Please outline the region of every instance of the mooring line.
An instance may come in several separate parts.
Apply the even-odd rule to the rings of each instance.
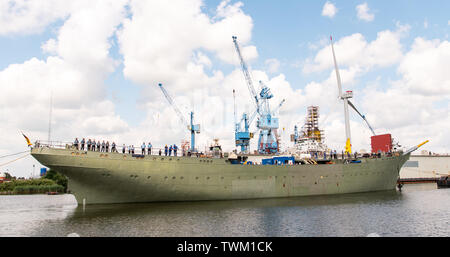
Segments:
[[[1,164],[0,163],[0,167],[3,166],[7,165],[8,164],[16,161],[26,157],[30,155],[31,154],[27,154],[23,156],[8,162]]]
[[[0,157],[1,158],[9,157],[12,156],[27,152],[31,151],[30,150],[26,150],[28,151],[25,151],[17,153],[7,155],[1,156]]]

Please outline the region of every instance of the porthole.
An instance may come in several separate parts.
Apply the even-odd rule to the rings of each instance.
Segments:
[[[177,177],[173,176],[172,179],[175,179]]]
[[[151,177],[152,176],[148,176],[147,179],[150,179]]]

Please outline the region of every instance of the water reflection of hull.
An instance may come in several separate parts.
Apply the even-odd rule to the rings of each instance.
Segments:
[[[82,218],[109,217],[126,215],[130,217],[134,216],[138,216],[146,214],[151,215],[163,215],[168,213],[181,214],[190,214],[200,212],[218,212],[252,208],[253,209],[261,209],[282,207],[291,208],[305,208],[327,206],[335,206],[353,204],[359,204],[363,202],[368,205],[380,202],[396,201],[402,198],[402,193],[395,190],[388,190],[383,191],[334,195],[300,196],[296,197],[282,198],[249,199],[239,200],[200,201],[184,202],[160,202],[146,203],[98,204],[92,204],[84,208],[80,204],[72,214],[70,218]]]

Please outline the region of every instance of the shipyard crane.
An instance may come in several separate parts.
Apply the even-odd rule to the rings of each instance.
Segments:
[[[353,97],[353,92],[351,91],[347,91],[343,95],[342,90],[341,80],[337,63],[334,49],[332,37],[330,35],[331,46],[333,57],[339,92],[339,98],[343,100],[344,102],[345,127],[346,135],[346,143],[345,152],[347,153],[351,153],[351,136],[349,120],[348,106],[352,107],[363,119],[366,123],[373,134],[374,136],[376,135],[373,129],[370,125],[365,116],[360,113],[355,106],[349,99]]]
[[[275,115],[276,113],[281,107],[281,106],[284,104],[285,100],[284,98],[274,110],[272,110],[272,115]]]
[[[181,121],[191,133],[191,147],[190,151],[192,152],[196,152],[195,145],[195,133],[200,133],[200,125],[198,124],[193,125],[194,114],[191,110],[190,115],[190,123],[188,123],[179,109],[173,100],[173,99],[166,90],[161,83],[158,83],[159,87],[163,93],[165,97],[174,110]]]
[[[261,81],[260,82],[261,90],[259,95],[256,93],[250,73],[241,53],[239,45],[237,41],[237,36],[232,36],[233,42],[240,61],[240,63],[248,89],[256,107],[254,114],[248,120],[246,114],[244,114],[243,118],[240,123],[236,123],[236,129],[235,133],[236,141],[236,145],[247,151],[249,143],[250,135],[248,128],[256,115],[258,115],[257,127],[260,131],[260,134],[258,144],[258,152],[261,154],[274,154],[279,152],[279,147],[276,132],[279,126],[278,122],[278,118],[274,117],[273,112],[270,112],[269,99],[273,98],[273,95],[268,87]],[[243,120],[244,122],[245,129],[243,132],[239,129]],[[278,105],[280,106],[283,104],[284,100]],[[242,145],[245,143],[244,148]]]
[[[253,84],[251,77],[246,64],[242,56],[239,45],[238,46],[237,38],[236,36],[232,36],[233,42],[239,58],[241,67],[242,70],[251,96],[255,100],[255,104],[257,112],[259,113],[259,100],[254,87]]]
[[[244,153],[248,153],[250,143],[250,139],[253,138],[253,134],[249,132],[249,128],[250,124],[246,113],[243,113],[242,119],[238,122],[237,123],[236,112],[235,90],[233,89],[234,108],[235,128],[235,142],[236,146],[241,147],[241,152]],[[242,129],[242,124],[243,122],[244,130],[242,130]]]

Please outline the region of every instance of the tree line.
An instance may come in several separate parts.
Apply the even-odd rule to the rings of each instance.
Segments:
[[[67,192],[67,186],[68,182],[67,178],[63,175],[51,169],[47,171],[46,175],[38,179],[16,179],[9,174],[5,174],[7,179],[11,179],[11,181],[0,184],[0,192],[4,193],[19,194],[35,194],[51,192],[56,192],[63,193]]]

